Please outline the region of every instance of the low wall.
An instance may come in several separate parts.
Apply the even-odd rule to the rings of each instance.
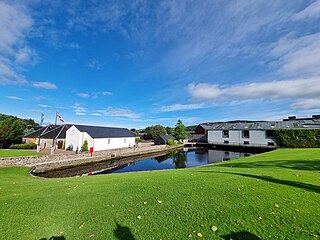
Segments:
[[[183,147],[179,146],[172,147],[164,145],[158,145],[156,146],[151,146],[140,148],[128,148],[108,150],[104,151],[100,151],[94,152],[92,157],[89,156],[89,153],[85,153],[69,155],[64,155],[62,154],[56,155],[36,156],[20,157],[0,158],[0,166],[24,166],[33,167],[33,171],[36,172],[48,171],[48,170],[65,168],[95,163],[112,159],[121,159],[121,158],[137,156],[153,153],[164,152]]]

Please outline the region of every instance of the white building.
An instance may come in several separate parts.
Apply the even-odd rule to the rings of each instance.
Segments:
[[[127,129],[123,128],[105,127],[96,126],[72,125],[66,132],[66,140],[65,149],[72,144],[74,152],[78,147],[79,151],[85,140],[87,140],[89,150],[92,146],[94,149],[94,151],[98,151],[111,149],[124,148],[131,147],[135,145],[135,136],[132,132]]]

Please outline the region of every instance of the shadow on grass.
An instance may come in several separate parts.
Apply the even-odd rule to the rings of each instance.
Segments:
[[[303,189],[309,191],[314,192],[319,194],[320,192],[320,187],[315,185],[299,182],[296,181],[284,180],[279,179],[268,176],[263,176],[248,174],[241,173],[225,172],[205,171],[199,171],[197,172],[214,173],[228,174],[241,176],[258,179],[274,183],[279,184],[295,187]]]
[[[47,239],[48,238],[42,238],[39,240],[65,240],[67,239],[63,236],[53,236]]]
[[[320,171],[320,160],[275,160],[273,161],[265,161],[245,162],[232,162],[219,165],[216,165],[216,167],[225,167],[244,168],[249,168],[272,167],[272,168],[276,167],[294,169],[299,170]]]
[[[234,240],[262,240],[262,239],[251,233],[246,231],[242,231],[238,232],[233,232],[229,234],[220,236],[224,239],[229,240],[231,239]]]
[[[130,228],[125,226],[121,226],[120,224],[116,223],[117,227],[114,231],[114,235],[117,239],[122,240],[135,240],[134,236],[133,235],[131,232]]]

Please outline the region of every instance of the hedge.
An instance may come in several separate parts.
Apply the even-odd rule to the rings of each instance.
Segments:
[[[10,149],[36,149],[36,145],[37,146],[35,143],[29,142],[31,143],[19,144],[12,145],[11,144]]]
[[[320,147],[320,129],[275,129],[274,131],[275,135],[274,135],[276,142],[279,147],[286,148],[311,148]]]

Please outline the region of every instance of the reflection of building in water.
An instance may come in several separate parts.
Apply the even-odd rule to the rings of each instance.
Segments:
[[[195,154],[195,160],[200,163],[207,163],[208,161],[208,153],[206,149],[204,148],[198,148],[194,150]]]
[[[208,163],[213,163],[220,162],[228,160],[236,159],[237,158],[241,158],[247,156],[251,155],[250,154],[237,152],[233,152],[217,150],[208,150]]]

